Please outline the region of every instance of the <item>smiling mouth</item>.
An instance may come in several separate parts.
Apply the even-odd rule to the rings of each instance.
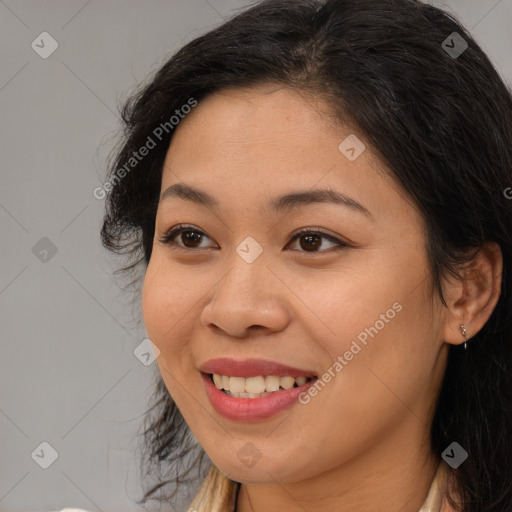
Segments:
[[[251,399],[264,397],[271,394],[279,393],[302,386],[317,378],[314,376],[301,376],[295,378],[291,376],[262,375],[247,378],[235,376],[229,376],[213,373],[208,375],[210,379],[216,387],[218,389],[228,396],[238,398],[247,398]]]

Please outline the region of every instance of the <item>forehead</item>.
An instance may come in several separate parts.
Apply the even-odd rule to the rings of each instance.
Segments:
[[[402,188],[384,170],[384,166],[366,143],[361,154],[354,160],[349,160],[340,150],[340,143],[352,136],[364,143],[364,136],[358,130],[335,121],[330,108],[324,100],[281,86],[269,85],[256,88],[223,90],[205,97],[179,124],[171,142],[164,166],[162,180],[162,193],[173,184],[183,181],[192,186],[209,191],[223,202],[236,203],[244,209],[252,201],[262,210],[264,204],[272,204],[268,200],[296,189],[333,188],[367,205],[376,217],[392,214],[396,218],[403,214],[410,215],[412,206]]]
[[[224,137],[239,145],[250,145],[278,143],[282,145],[286,143],[293,144],[293,138],[297,138],[297,143],[306,133],[310,136],[321,128],[324,133],[335,126],[335,118],[329,105],[323,99],[284,86],[272,85],[264,85],[251,88],[233,88],[220,90],[203,98],[196,107],[180,124],[173,139],[180,139],[189,135],[191,130],[202,133],[204,137],[202,143],[206,144],[212,139],[207,135],[213,135],[216,141]],[[275,140],[275,135],[280,135],[279,140]],[[287,135],[291,135],[290,140],[286,141]]]
[[[283,86],[267,85],[256,88],[221,90],[202,99],[190,114],[185,117],[177,127],[171,142],[166,160],[166,168],[185,169],[189,175],[197,170],[208,170],[210,176],[230,178],[230,182],[238,177],[248,178],[257,174],[266,177],[272,174],[272,185],[280,178],[297,180],[308,174],[325,173],[334,166],[340,167],[339,143],[351,132],[348,128],[336,123],[328,105],[320,99]],[[364,168],[376,163],[371,151],[365,150],[364,155],[349,165],[353,176]]]

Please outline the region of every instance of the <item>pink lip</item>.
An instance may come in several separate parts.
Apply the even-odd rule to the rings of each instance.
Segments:
[[[216,358],[208,361],[200,366],[199,370],[204,373],[211,374],[215,373],[220,375],[235,376],[248,378],[249,377],[273,375],[281,377],[288,376],[296,378],[302,376],[309,377],[316,376],[315,372],[291,367],[267,360],[259,359],[237,360],[229,358]]]
[[[229,358],[219,358],[208,361],[199,367],[205,388],[206,393],[212,405],[218,413],[227,418],[234,421],[251,422],[267,419],[292,406],[298,399],[299,395],[305,391],[317,381],[314,371],[304,370],[261,359],[252,359],[239,361]],[[244,377],[265,376],[269,375],[298,377],[302,376],[315,378],[298,387],[272,393],[264,397],[254,399],[230,397],[216,387],[209,375],[215,373],[221,375]]]
[[[231,420],[245,422],[253,422],[267,419],[292,406],[298,399],[299,395],[307,390],[312,385],[316,383],[316,378],[300,386],[286,390],[272,393],[264,397],[251,399],[249,398],[238,398],[229,396],[215,386],[209,374],[201,373],[207,396],[215,410],[223,416]]]

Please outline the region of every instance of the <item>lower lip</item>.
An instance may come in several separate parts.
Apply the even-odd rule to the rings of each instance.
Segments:
[[[264,397],[256,398],[244,398],[230,397],[216,387],[212,381],[210,375],[201,373],[207,395],[216,411],[223,416],[231,420],[245,422],[249,422],[268,419],[282,411],[287,409],[297,402],[299,395],[305,391],[316,382],[316,378],[300,386],[286,390],[272,393]]]

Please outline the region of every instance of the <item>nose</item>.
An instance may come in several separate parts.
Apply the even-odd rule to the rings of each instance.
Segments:
[[[284,329],[288,325],[290,316],[285,300],[286,287],[268,266],[266,261],[261,257],[249,264],[236,254],[230,268],[212,290],[212,296],[201,313],[201,321],[204,326],[226,336],[241,338],[253,335],[256,331],[260,331],[262,335],[273,333]]]

